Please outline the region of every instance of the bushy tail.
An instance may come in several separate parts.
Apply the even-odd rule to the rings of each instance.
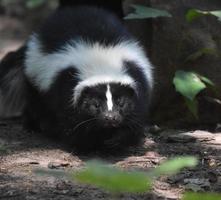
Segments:
[[[23,72],[24,67],[23,67],[25,52],[25,47],[21,47],[21,48],[14,52],[10,52],[4,57],[0,63],[0,117],[2,118],[6,118],[19,116],[22,112],[24,108],[25,102],[25,83],[24,70]]]

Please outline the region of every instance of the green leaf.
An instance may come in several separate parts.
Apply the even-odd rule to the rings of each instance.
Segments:
[[[190,9],[186,14],[186,20],[189,22],[191,22],[197,18],[205,15],[212,15],[217,17],[220,22],[221,20],[221,10],[209,11],[203,11],[196,9]]]
[[[134,13],[132,13],[126,16],[125,19],[144,19],[148,18],[165,17],[172,17],[172,16],[168,11],[162,10],[157,9],[149,7],[138,5],[133,5],[131,6],[135,9]]]
[[[176,72],[173,82],[175,86],[177,92],[181,93],[182,95],[192,101],[193,101],[197,94],[201,91],[206,88],[206,85],[203,83],[198,75],[199,74],[197,74],[193,72],[187,72],[180,70]]]
[[[221,194],[211,193],[196,193],[188,192],[190,193],[185,193],[183,199],[181,200],[220,200],[221,198]]]
[[[194,157],[188,156],[184,157],[178,157],[171,160],[167,161],[166,162],[162,164],[153,171],[153,174],[156,176],[168,175],[172,175],[177,173],[183,169],[183,168],[188,167],[194,167],[198,164],[198,160]]]
[[[198,102],[196,98],[195,98],[198,93],[207,87],[211,89],[216,93],[218,93],[216,91],[215,84],[209,79],[199,74],[192,72],[177,71],[176,73],[173,81],[176,88],[176,91],[182,94],[185,98],[185,102],[188,108],[195,118],[198,119]]]
[[[185,98],[185,102],[188,108],[193,115],[196,119],[199,119],[198,112],[198,101],[196,99],[192,100],[190,100],[187,98]]]
[[[197,18],[203,16],[204,14],[200,12],[198,12],[200,11],[195,9],[191,9],[187,11],[186,16],[185,16],[187,21],[190,22],[191,22]]]
[[[145,173],[139,172],[124,172],[118,169],[109,167],[97,162],[89,162],[86,167],[86,169],[74,174],[73,178],[78,181],[82,183],[91,184],[109,191],[114,192],[112,193],[127,192],[134,193],[145,192],[150,189],[151,185],[151,181],[150,180],[146,175]]]
[[[198,74],[199,78],[207,85],[212,86],[210,87],[215,87],[215,84],[209,79],[204,76]]]
[[[218,11],[211,11],[208,13],[217,17],[220,22],[221,20],[221,10],[216,10]]]
[[[41,6],[44,2],[45,3],[46,0],[27,0],[26,5],[27,7],[31,9],[34,8]]]
[[[213,91],[216,96],[219,97],[220,96],[220,92],[219,91],[216,87],[215,83],[211,81],[211,80],[204,76],[198,74],[198,75],[200,78],[206,85],[209,89]]]

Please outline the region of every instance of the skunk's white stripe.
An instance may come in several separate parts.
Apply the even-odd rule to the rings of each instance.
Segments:
[[[124,71],[124,67],[123,65],[124,61],[132,61],[138,64],[136,65],[141,68],[150,84],[152,87],[152,75],[151,64],[139,44],[134,41],[120,42],[113,46],[107,46],[97,43],[89,43],[81,40],[75,41],[71,41],[65,45],[62,49],[54,53],[48,54],[43,53],[41,49],[41,44],[37,36],[35,34],[28,43],[28,48],[26,54],[25,69],[25,73],[30,80],[42,91],[47,91],[50,87],[58,73],[70,67],[75,68],[79,73],[78,75],[79,83],[74,90],[74,99],[76,100],[85,85],[89,86],[101,83],[110,81],[117,82],[124,84],[129,84],[130,86],[134,86],[134,82],[130,76]],[[106,80],[103,79],[105,76]]]
[[[87,86],[95,86],[99,84],[107,84],[112,82],[121,84],[122,85],[128,85],[132,88],[135,89],[135,84],[134,80],[130,77],[126,75],[107,76],[101,75],[100,76],[96,76],[89,78],[84,81],[82,81],[74,88],[73,103],[76,104],[80,96],[83,89]]]
[[[108,83],[107,88],[107,92],[106,93],[107,103],[108,111],[112,111],[113,107],[113,105],[112,94],[110,90],[110,86]]]

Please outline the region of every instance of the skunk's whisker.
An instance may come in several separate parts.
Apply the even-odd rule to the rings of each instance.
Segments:
[[[140,122],[130,118],[126,118],[135,125],[139,126],[139,127],[143,128],[143,126],[144,125],[140,124]]]
[[[89,119],[79,123],[74,127],[73,132],[74,132],[81,126],[87,123],[97,119],[98,118],[93,118]]]

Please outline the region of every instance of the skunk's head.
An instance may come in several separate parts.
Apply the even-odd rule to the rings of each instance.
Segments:
[[[135,92],[133,88],[129,86],[116,83],[110,83],[108,84],[101,84],[90,87],[85,87],[82,91],[76,106],[77,106],[80,115],[82,115],[89,119],[94,119],[99,126],[107,128],[116,128],[122,126],[127,123],[130,117],[133,116],[136,111],[137,107],[137,97]]]

